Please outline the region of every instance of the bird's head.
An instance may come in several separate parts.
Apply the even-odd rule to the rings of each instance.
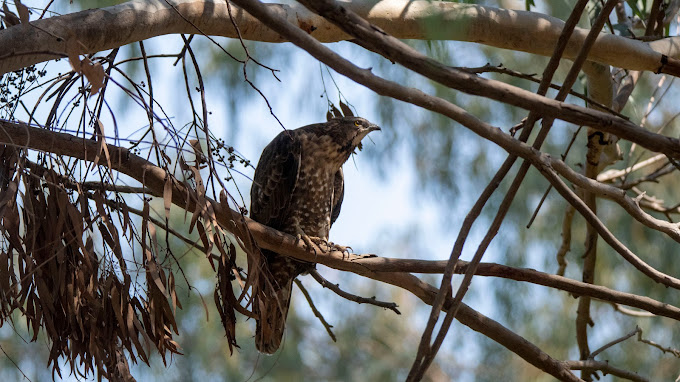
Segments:
[[[380,127],[363,118],[357,117],[343,117],[331,119],[328,123],[328,134],[333,137],[336,143],[340,145],[343,151],[349,154],[353,153],[357,147],[360,151],[362,148],[361,140],[369,133],[376,130],[381,130]]]

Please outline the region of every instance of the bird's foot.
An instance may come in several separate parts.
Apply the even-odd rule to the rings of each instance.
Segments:
[[[343,255],[343,260],[346,253],[347,257],[351,254],[350,250],[354,249],[350,246],[345,246],[341,245],[331,242],[329,242],[329,251],[340,251]]]
[[[317,254],[316,248],[318,248],[323,252],[327,252],[329,247],[329,243],[327,239],[321,237],[309,236],[300,228],[298,226],[297,230],[296,241],[296,245],[302,240],[305,244],[306,249],[310,251],[310,249],[314,251],[315,255]]]

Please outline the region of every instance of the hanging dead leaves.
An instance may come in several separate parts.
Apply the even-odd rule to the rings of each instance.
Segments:
[[[12,319],[12,313],[18,310],[25,319],[35,342],[41,330],[49,340],[50,350],[48,365],[52,365],[53,373],[61,376],[60,357],[67,361],[75,374],[81,377],[95,375],[109,379],[121,373],[122,365],[127,365],[124,353],[134,362],[140,359],[147,364],[152,346],[165,358],[166,352],[179,353],[179,345],[172,339],[177,330],[174,311],[181,306],[175,291],[175,279],[172,272],[157,262],[158,246],[151,231],[144,233],[151,241],[143,240],[143,258],[139,261],[123,257],[120,240],[132,241],[133,229],[127,212],[118,212],[118,217],[129,230],[121,233],[112,221],[108,200],[102,191],[84,192],[79,184],[26,159],[14,147],[0,146],[0,233],[5,240],[0,248],[0,325]],[[133,281],[132,272],[145,274],[144,282]],[[128,270],[127,263],[142,264],[141,269]],[[141,225],[153,227],[146,219]],[[135,290],[144,290],[145,294],[135,294]]]

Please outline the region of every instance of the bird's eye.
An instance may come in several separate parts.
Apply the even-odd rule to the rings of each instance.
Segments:
[[[360,126],[361,125],[360,120],[359,122],[358,120],[354,122],[355,127],[356,126]]]

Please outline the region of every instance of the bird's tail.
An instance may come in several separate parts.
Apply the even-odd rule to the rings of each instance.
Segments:
[[[275,353],[280,346],[282,340],[291,299],[293,279],[292,277],[283,285],[277,285],[273,289],[269,289],[270,293],[258,299],[255,303],[257,304],[256,313],[258,317],[256,325],[256,335],[255,340],[257,350],[263,353],[271,354]]]

